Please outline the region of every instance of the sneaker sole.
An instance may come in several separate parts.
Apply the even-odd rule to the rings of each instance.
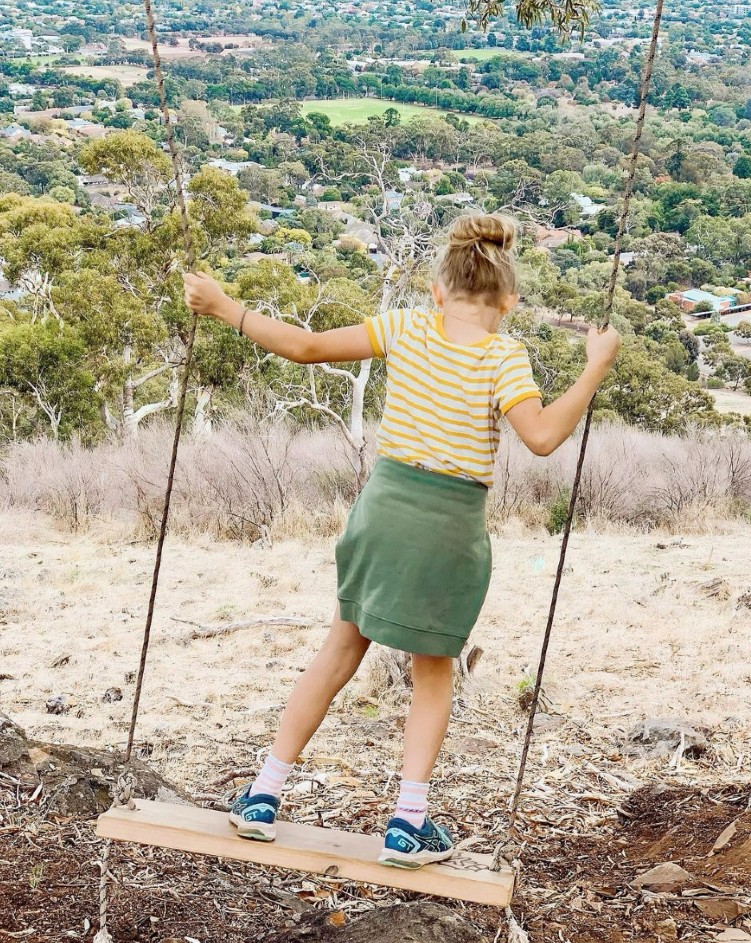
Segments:
[[[452,856],[454,849],[443,852],[434,852],[404,853],[396,851],[384,850],[379,857],[378,862],[385,866],[413,870],[419,869],[426,865],[446,860]]]
[[[238,815],[230,814],[230,823],[236,826],[238,830],[238,836],[244,838],[258,841],[271,842],[275,840],[276,836],[276,832],[275,825],[260,823],[247,823]]]
[[[245,839],[267,842],[273,842],[276,837],[276,831],[274,826],[259,824],[253,825],[246,823],[245,827],[238,827],[238,836]]]

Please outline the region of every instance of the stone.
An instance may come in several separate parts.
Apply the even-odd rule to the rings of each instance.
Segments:
[[[72,699],[67,694],[61,694],[49,698],[46,702],[46,709],[48,713],[58,715],[66,713],[70,710],[73,705]]]
[[[27,744],[25,732],[6,715],[0,712],[0,768],[16,763],[24,756]]]
[[[627,742],[624,746],[623,752],[629,755],[639,755],[647,757],[667,756],[675,752],[683,740],[685,747],[684,756],[695,759],[705,753],[708,747],[708,741],[700,728],[682,720],[673,718],[648,718],[633,728],[627,735]]]
[[[751,907],[747,907],[738,903],[737,901],[731,898],[715,898],[717,899],[697,900],[694,903],[698,910],[708,919],[715,922],[731,923],[741,916],[751,911]]]
[[[655,930],[658,934],[660,940],[667,941],[677,940],[678,936],[678,929],[675,920],[671,918],[667,918],[656,923],[654,927]]]
[[[102,701],[105,703],[113,703],[123,700],[123,693],[121,688],[117,687],[109,687],[102,696]]]
[[[565,719],[562,715],[550,714],[541,712],[536,715],[534,723],[534,729],[535,733],[542,733],[560,728],[565,723]]]
[[[498,747],[496,742],[481,737],[467,737],[457,741],[453,744],[459,754],[480,755],[485,755]]]

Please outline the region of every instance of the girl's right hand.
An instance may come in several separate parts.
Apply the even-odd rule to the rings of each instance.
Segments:
[[[221,317],[222,304],[228,299],[218,282],[204,273],[188,273],[183,276],[184,280],[185,303],[190,310],[202,315],[208,315],[216,317]]]
[[[591,328],[587,336],[586,349],[588,362],[593,365],[609,367],[614,362],[622,344],[621,337],[611,325],[603,332],[596,326]]]

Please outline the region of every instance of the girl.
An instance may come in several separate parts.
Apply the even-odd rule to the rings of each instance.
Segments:
[[[592,328],[587,341],[587,366],[575,384],[556,401],[543,408],[524,346],[498,329],[518,301],[514,255],[515,226],[511,219],[496,214],[457,218],[450,230],[448,244],[439,258],[431,291],[437,310],[394,310],[352,326],[315,334],[249,310],[226,296],[215,281],[203,274],[185,276],[185,300],[191,309],[224,321],[266,349],[297,363],[344,362],[379,357],[387,360],[386,404],[378,436],[378,463],[351,512],[345,532],[337,546],[338,606],[328,638],[291,693],[275,742],[259,775],[232,807],[231,818],[243,838],[273,841],[281,794],[294,763],[322,721],[335,696],[353,676],[372,641],[412,654],[413,699],[405,727],[402,781],[394,816],[388,823],[381,862],[390,866],[414,868],[450,857],[453,845],[449,832],[426,816],[430,778],[447,729],[452,703],[453,659],[459,656],[483,604],[491,575],[491,552],[484,511],[504,416],[534,455],[549,455],[571,435],[617,355],[621,340],[612,328],[602,333]]]

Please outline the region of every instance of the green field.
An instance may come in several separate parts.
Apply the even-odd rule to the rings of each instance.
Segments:
[[[454,60],[459,61],[462,59],[472,59],[477,61],[484,62],[496,56],[508,54],[508,50],[497,48],[484,47],[486,48],[476,49],[456,50],[452,51],[451,55]]]
[[[58,62],[63,57],[61,53],[60,55],[44,56],[37,56],[21,57],[7,60],[14,63],[28,65],[36,67],[37,66],[52,65]],[[21,77],[18,81],[22,81]]]
[[[464,50],[453,50],[449,51],[451,59],[458,62],[462,59],[472,59],[481,62],[486,61],[498,55],[509,54],[509,50],[502,49],[499,47],[486,47],[478,49],[469,48]],[[411,54],[411,57],[417,59],[431,59],[435,53],[435,50],[418,50]]]
[[[351,98],[347,99],[337,99],[309,100],[304,102],[302,110],[304,115],[315,112],[327,115],[335,126],[347,123],[364,123],[369,117],[383,115],[388,108],[394,108],[399,111],[403,122],[415,117],[425,117],[446,115],[448,111],[414,104],[403,104],[375,98]],[[478,122],[481,118],[471,115],[460,115],[472,123]]]

